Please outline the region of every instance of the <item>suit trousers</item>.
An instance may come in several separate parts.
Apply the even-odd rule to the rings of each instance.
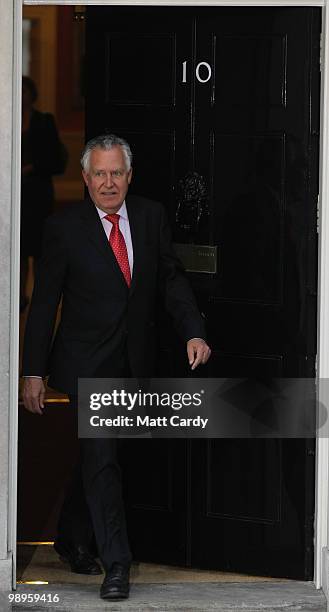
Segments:
[[[119,441],[113,438],[104,438],[88,439],[80,438],[79,443],[79,458],[61,510],[58,525],[57,540],[70,547],[75,548],[80,545],[84,545],[101,560],[105,570],[109,570],[115,561],[129,567],[132,557],[128,540],[122,491],[121,470],[118,462],[117,449]],[[131,375],[127,368],[127,360],[124,366],[111,375],[115,377]],[[77,396],[70,396],[70,402],[77,416]],[[78,424],[76,417],[76,432]]]

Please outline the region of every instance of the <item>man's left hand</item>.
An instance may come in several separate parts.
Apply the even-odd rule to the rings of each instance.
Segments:
[[[200,363],[205,364],[208,360],[211,354],[211,350],[207,344],[203,339],[195,338],[191,338],[187,343],[187,351],[189,363],[193,371]]]

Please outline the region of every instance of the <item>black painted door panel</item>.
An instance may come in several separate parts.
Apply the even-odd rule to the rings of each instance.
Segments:
[[[87,7],[87,138],[106,130],[122,135],[131,143],[135,157],[132,190],[165,203],[176,242],[217,246],[219,256],[217,274],[189,273],[190,279],[205,317],[213,356],[201,376],[314,376],[316,345],[316,222],[318,167],[320,9],[303,8],[117,7]],[[127,477],[128,524],[136,558],[268,575],[311,578],[313,569],[314,447],[313,440],[228,440],[158,441],[140,440],[124,444],[123,460]],[[184,348],[179,343],[163,313],[160,313],[160,339],[159,368],[162,375],[183,376],[188,374]],[[184,191],[184,177],[191,172],[197,173],[203,192],[199,220]]]

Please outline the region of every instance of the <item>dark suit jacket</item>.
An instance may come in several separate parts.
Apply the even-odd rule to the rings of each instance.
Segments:
[[[166,307],[173,317],[178,330],[185,341],[193,337],[205,337],[204,325],[182,267],[171,246],[170,231],[164,209],[159,203],[135,196],[127,195],[126,200],[134,253],[134,263],[131,287],[128,288],[107,239],[97,211],[90,199],[48,218],[46,225],[43,254],[35,281],[33,296],[26,328],[23,359],[23,374],[45,376],[50,372],[49,385],[68,393],[76,392],[77,377],[112,376],[111,365],[125,344],[133,376],[144,377],[152,376],[155,353],[154,317],[158,287],[162,293]],[[51,342],[57,308],[62,295],[61,319],[51,348]]]
[[[22,136],[22,164],[31,163],[34,171],[22,179],[21,190],[21,253],[25,256],[32,255],[39,256],[41,251],[42,232],[45,218],[53,211],[54,193],[52,175],[64,173],[66,163],[66,151],[59,138],[53,115],[33,110],[28,132]]]

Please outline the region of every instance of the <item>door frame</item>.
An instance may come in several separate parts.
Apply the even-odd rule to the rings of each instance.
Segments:
[[[22,5],[117,5],[192,6],[247,6],[322,7],[322,58],[320,147],[319,228],[318,320],[317,325],[318,351],[317,366],[317,379],[329,378],[329,0],[151,0],[78,0],[17,0],[14,4],[14,59],[13,82],[14,99],[12,140],[13,144],[12,173],[12,232],[11,241],[13,257],[11,271],[11,311],[10,316],[12,323],[10,351],[10,436],[9,495],[9,522],[8,545],[13,555],[13,580],[15,589],[16,563],[16,547],[17,483],[17,405],[18,401],[17,384],[19,331],[19,289],[20,187],[20,129],[21,111],[20,107],[22,59],[21,54],[22,24]],[[328,584],[327,571],[329,567],[328,542],[329,462],[329,437],[318,437],[316,447],[315,529],[314,570],[314,581],[317,588],[323,587],[328,599]]]

